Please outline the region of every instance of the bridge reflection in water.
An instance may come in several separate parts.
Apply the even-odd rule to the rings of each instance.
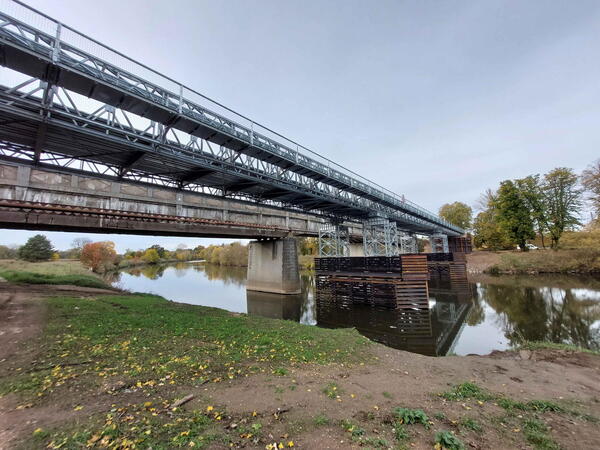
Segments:
[[[473,297],[477,292],[471,284],[462,284],[458,287],[446,282],[431,279],[429,289],[429,309],[392,309],[360,304],[353,304],[342,302],[331,302],[328,297],[317,292],[316,299],[316,319],[319,326],[331,328],[354,327],[362,334],[372,340],[394,348],[432,356],[442,356],[452,352],[453,348],[459,337],[468,314],[473,304]]]
[[[429,309],[397,310],[363,304],[354,304],[343,302],[333,302],[315,287],[312,273],[304,273],[302,294],[284,296],[280,295],[253,291],[246,291],[247,309],[248,314],[278,319],[290,320],[327,328],[355,328],[363,335],[372,340],[390,347],[431,356],[442,356],[452,352],[471,309],[477,292],[474,284],[462,283],[458,285],[438,280],[430,280],[429,295]]]

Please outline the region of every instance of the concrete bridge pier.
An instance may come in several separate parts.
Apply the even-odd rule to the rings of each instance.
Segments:
[[[246,289],[250,291],[258,291],[282,294],[299,294],[301,290],[299,271],[296,239],[292,238],[255,241],[250,242],[248,256],[248,271]]]

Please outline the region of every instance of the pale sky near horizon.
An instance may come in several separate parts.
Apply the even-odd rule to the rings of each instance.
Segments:
[[[443,204],[458,200],[473,205],[485,188],[495,188],[501,180],[545,172],[557,166],[571,167],[578,173],[600,156],[600,57],[600,1],[360,1],[198,0],[145,1],[27,0],[28,4],[256,120],[435,212]],[[114,239],[119,250],[146,247],[157,241],[170,248],[182,241],[190,246],[210,242],[206,239],[160,238],[143,236],[91,235],[93,239]],[[22,243],[31,232],[2,230],[0,244]],[[47,233],[58,248],[67,248],[77,234]]]

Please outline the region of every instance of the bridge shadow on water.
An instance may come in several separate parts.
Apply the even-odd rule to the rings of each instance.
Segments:
[[[362,334],[372,340],[391,347],[432,356],[441,356],[449,354],[488,353],[495,349],[502,350],[526,340],[575,344],[587,348],[600,348],[600,279],[565,277],[495,277],[483,276],[460,282],[430,280],[428,309],[398,310],[374,305],[348,303],[336,295],[334,301],[316,290],[314,272],[301,272],[302,289],[299,295],[281,295],[245,290],[246,269],[242,267],[225,267],[200,263],[173,263],[175,264],[132,267],[113,275],[109,280],[117,286],[137,292],[153,292],[175,301],[223,308],[227,310],[329,328],[355,328]]]

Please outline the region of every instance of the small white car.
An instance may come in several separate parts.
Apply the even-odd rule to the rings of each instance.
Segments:
[[[540,248],[533,244],[527,243],[526,246],[528,250],[537,250]],[[517,246],[518,249],[521,250],[520,246]]]

